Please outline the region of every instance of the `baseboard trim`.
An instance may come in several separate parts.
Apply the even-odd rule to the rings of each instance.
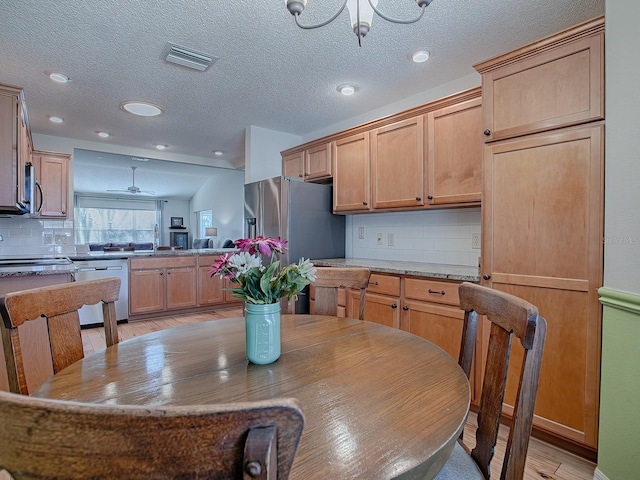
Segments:
[[[594,472],[594,476],[593,479],[596,480],[609,480],[608,477],[597,468],[596,468]]]

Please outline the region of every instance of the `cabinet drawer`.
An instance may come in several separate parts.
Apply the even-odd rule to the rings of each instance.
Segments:
[[[422,279],[410,278],[404,278],[404,297],[407,298],[451,305],[459,305],[459,298],[458,291],[459,283],[453,283]]]
[[[198,258],[198,265],[201,267],[209,267],[220,257],[219,253],[214,255],[199,255]]]
[[[399,296],[400,294],[400,277],[398,276],[387,275],[372,273],[370,279],[367,289],[367,293],[377,293],[386,295]]]
[[[196,265],[196,256],[183,256],[167,257],[161,256],[163,257],[141,258],[132,258],[130,261],[130,269],[142,269],[165,268],[175,268],[192,266]]]

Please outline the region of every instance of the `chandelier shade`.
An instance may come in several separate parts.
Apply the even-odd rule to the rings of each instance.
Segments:
[[[350,24],[358,39],[359,46],[362,46],[362,40],[370,30],[374,14],[387,21],[399,24],[408,24],[417,22],[421,19],[427,6],[431,4],[433,0],[414,0],[420,11],[419,16],[409,19],[398,19],[389,16],[380,11],[377,7],[379,0],[345,0],[337,12],[326,20],[320,23],[311,25],[307,25],[299,22],[299,17],[305,9],[307,4],[307,0],[285,0],[285,4],[288,10],[294,17],[297,26],[303,29],[313,29],[325,26],[332,22],[347,8],[350,16]]]

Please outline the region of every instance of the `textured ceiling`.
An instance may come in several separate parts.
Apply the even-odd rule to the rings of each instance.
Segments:
[[[177,155],[191,158],[196,163],[229,167],[244,163],[244,128],[253,125],[306,137],[322,129],[474,72],[471,65],[604,13],[604,0],[434,0],[419,23],[399,26],[376,17],[361,49],[349,26],[347,11],[329,26],[314,30],[297,29],[282,0],[137,0],[1,0],[0,5],[0,82],[24,87],[32,132],[105,144],[105,152],[119,146],[150,150],[156,142],[170,145],[161,158]],[[212,54],[219,60],[205,73],[164,62],[163,55],[167,41]],[[154,103],[165,109],[161,117],[141,118],[124,113],[118,106],[124,101],[136,99]],[[315,23],[337,10],[341,0],[310,0],[300,22]],[[379,7],[395,17],[411,17],[417,9],[412,0],[380,0]],[[420,65],[408,61],[411,54],[421,48],[431,51],[431,60]],[[358,92],[350,98],[340,97],[335,88],[342,83],[355,83]],[[45,74],[52,71],[67,74],[73,81],[63,86],[50,81]],[[56,126],[47,120],[50,115],[62,116],[64,123]],[[103,129],[114,136],[100,140],[95,132]],[[223,150],[222,159],[212,159],[211,150]]]

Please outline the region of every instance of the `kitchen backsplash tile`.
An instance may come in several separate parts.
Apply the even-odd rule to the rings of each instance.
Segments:
[[[370,258],[386,260],[411,261],[456,265],[477,266],[480,249],[472,247],[472,235],[481,233],[481,215],[480,208],[431,211],[369,214],[347,216],[346,258]],[[364,233],[364,238],[360,238],[360,233]]]
[[[34,255],[73,254],[75,249],[74,230],[73,220],[55,220],[31,219],[16,217],[0,218],[0,234],[4,240],[0,242],[0,256],[29,256]]]

